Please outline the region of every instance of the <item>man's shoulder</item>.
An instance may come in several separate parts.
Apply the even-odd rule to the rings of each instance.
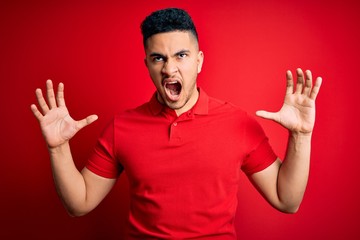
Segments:
[[[149,117],[154,115],[152,114],[149,102],[146,102],[136,107],[131,108],[123,110],[123,111],[116,113],[114,117],[115,119],[116,120],[133,118]]]
[[[209,113],[226,113],[243,115],[247,115],[246,111],[245,111],[240,107],[231,102],[222,100],[217,98],[211,97],[209,97]]]

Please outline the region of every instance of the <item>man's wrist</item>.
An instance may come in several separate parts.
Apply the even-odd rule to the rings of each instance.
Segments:
[[[61,154],[65,152],[69,151],[70,147],[69,149],[69,143],[67,140],[66,142],[62,144],[55,147],[52,147],[48,146],[48,150],[51,155],[56,154]]]
[[[300,142],[307,141],[311,141],[312,136],[312,132],[301,132],[289,131],[289,138],[293,139],[295,141],[302,141]]]

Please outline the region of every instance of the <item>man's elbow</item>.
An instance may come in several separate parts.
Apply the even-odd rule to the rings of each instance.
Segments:
[[[275,200],[274,206],[275,208],[284,213],[289,214],[294,214],[298,212],[301,205],[303,199],[303,195],[299,196],[300,195],[289,195],[285,197],[280,197],[280,195],[276,202]]]
[[[297,213],[300,207],[300,204],[296,204],[292,205],[288,204],[286,205],[282,205],[278,207],[276,207],[276,209],[284,213],[289,214],[293,214]]]
[[[284,212],[282,213],[290,214],[294,214],[298,212],[299,208],[288,208],[280,211]]]
[[[65,206],[66,212],[67,212],[69,216],[74,217],[80,217],[85,215],[89,213],[91,211],[89,211],[85,209],[71,207]]]

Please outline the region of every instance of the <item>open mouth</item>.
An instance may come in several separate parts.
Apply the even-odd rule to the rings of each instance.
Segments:
[[[182,89],[182,87],[181,83],[175,80],[173,81],[165,81],[164,84],[164,88],[168,98],[172,101],[176,101],[180,98],[180,94]]]

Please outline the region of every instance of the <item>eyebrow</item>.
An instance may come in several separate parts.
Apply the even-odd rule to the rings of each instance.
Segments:
[[[190,53],[190,50],[187,49],[183,49],[179,51],[174,54],[174,56],[178,56],[178,55],[186,53]]]
[[[161,57],[165,58],[166,57],[162,54],[154,52],[155,53],[152,53],[148,56],[153,57]]]
[[[181,54],[188,53],[190,53],[190,50],[184,49],[183,49],[179,51],[174,54],[173,55],[173,56],[177,56]],[[162,54],[155,52],[152,53],[148,56],[153,57],[159,57],[168,58]]]

